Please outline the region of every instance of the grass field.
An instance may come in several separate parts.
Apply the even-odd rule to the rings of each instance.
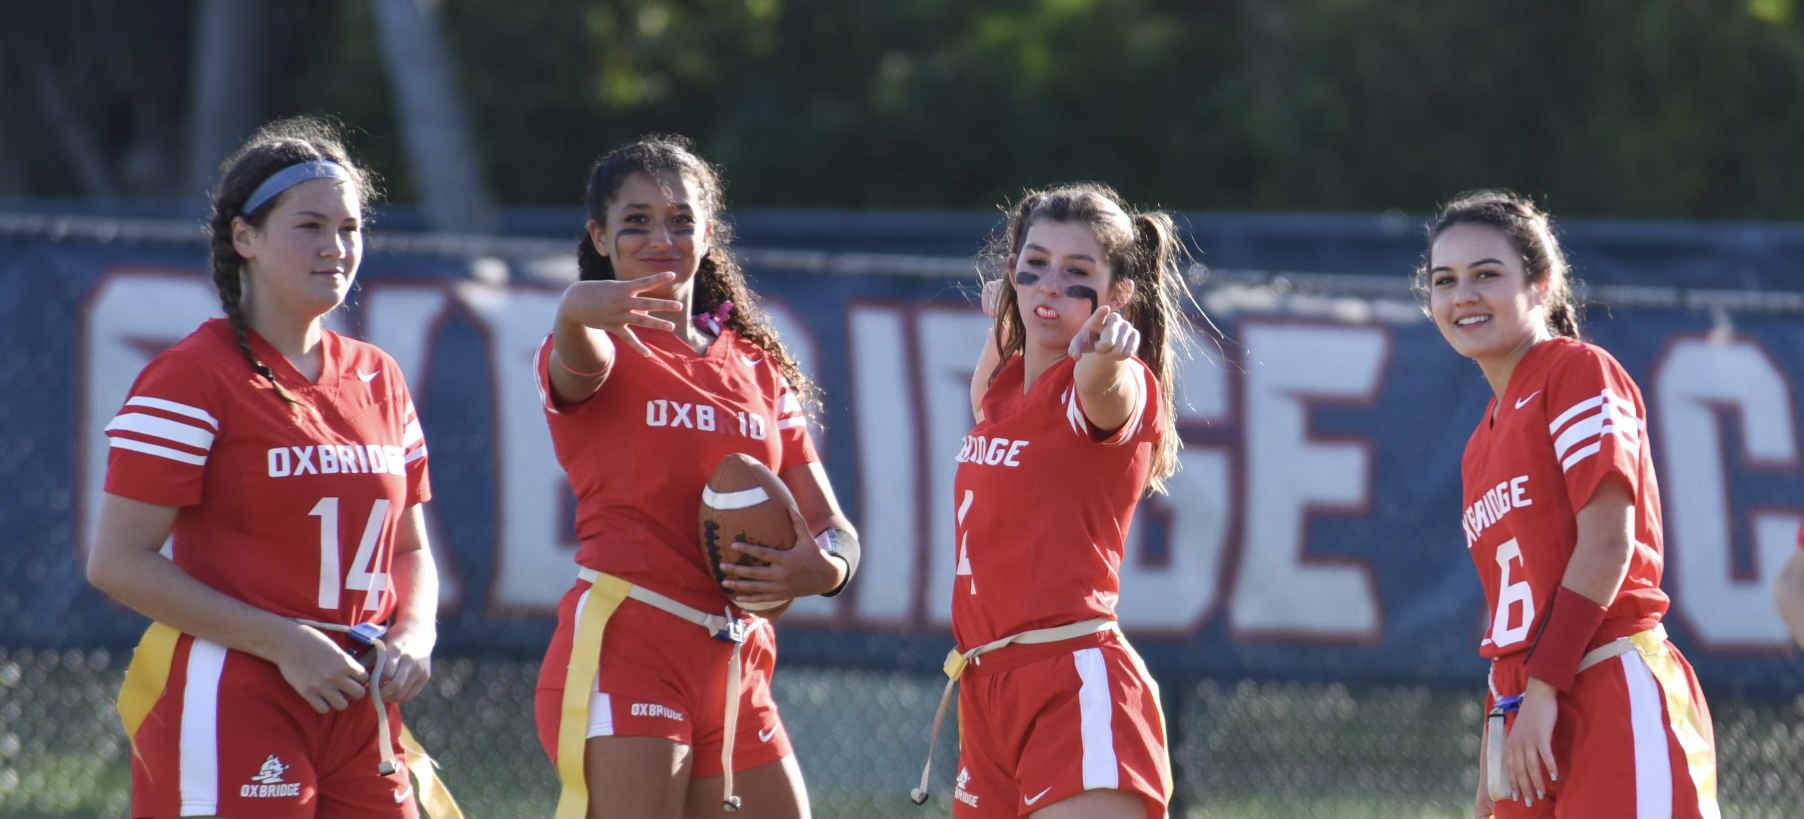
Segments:
[[[1468,815],[1475,780],[1477,694],[1407,687],[1353,691],[1331,684],[1205,682],[1165,694],[1172,713],[1180,804],[1191,817],[1415,817]],[[939,750],[933,801],[919,809],[906,800],[924,757],[926,735],[943,678],[932,675],[787,668],[777,676],[777,694],[808,782],[816,817],[946,816],[956,764],[950,726]],[[126,816],[129,802],[128,753],[110,703],[125,663],[103,651],[0,652],[0,816]],[[532,690],[537,662],[446,658],[437,663],[433,693],[409,708],[409,723],[441,762],[444,775],[471,817],[548,816],[556,802],[556,782],[532,731]],[[1718,736],[1723,816],[1797,816],[1804,800],[1804,697],[1774,703],[1721,696],[1711,701]]]

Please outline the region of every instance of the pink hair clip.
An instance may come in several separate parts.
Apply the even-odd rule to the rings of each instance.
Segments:
[[[724,301],[711,313],[705,313],[694,316],[693,320],[697,328],[716,336],[720,335],[724,326],[734,307],[733,301]]]

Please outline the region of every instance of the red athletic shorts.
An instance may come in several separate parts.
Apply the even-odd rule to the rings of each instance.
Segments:
[[[1717,816],[1714,738],[1711,717],[1691,666],[1671,643],[1646,641],[1644,647],[1601,662],[1578,675],[1570,692],[1559,697],[1552,749],[1560,778],[1548,784],[1547,799],[1535,799],[1532,808],[1517,800],[1496,801],[1494,810],[1497,817]],[[1487,712],[1499,693],[1507,697],[1525,689],[1524,651],[1494,661]],[[1513,728],[1515,714],[1510,714],[1506,724]]]
[[[419,817],[404,751],[399,742],[402,724],[398,705],[386,704],[393,753],[402,768],[389,776],[380,776],[377,717],[369,698],[353,701],[345,710],[319,715],[289,686],[274,663],[183,634],[176,643],[166,686],[134,736],[132,812],[134,816],[206,815],[260,817]]]
[[[663,737],[692,747],[693,777],[723,775],[721,760],[728,672],[733,643],[716,640],[702,627],[632,599],[626,599],[604,625],[596,695],[592,696],[586,737],[611,736]],[[741,648],[742,672],[734,749],[734,771],[743,771],[773,762],[792,752],[770,688],[776,660],[775,634],[768,622],[758,618]],[[555,765],[562,697],[579,601],[584,601],[591,584],[581,580],[560,602],[558,625],[542,665],[536,695],[536,720],[540,742]]]
[[[1053,643],[1011,646],[982,655],[962,673],[959,696],[960,758],[953,809],[954,817],[1019,817],[1091,789],[1117,789],[1141,795],[1149,818],[1166,815],[1170,764],[1157,687],[1125,641],[1113,631]]]

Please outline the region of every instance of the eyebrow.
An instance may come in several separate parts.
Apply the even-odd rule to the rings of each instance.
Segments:
[[[1488,257],[1474,262],[1466,266],[1470,268],[1486,265],[1491,265],[1504,266],[1503,262],[1497,259]],[[1452,270],[1451,266],[1442,265],[1434,267],[1429,270],[1430,274]]]
[[[322,220],[330,221],[332,217],[320,212],[308,210],[296,211],[297,216],[312,218]],[[350,215],[345,217],[347,221],[357,221],[361,217],[354,215]]]
[[[653,208],[652,204],[644,203],[629,203],[622,208],[625,210],[649,210]],[[688,210],[692,209],[690,204],[686,202],[676,202],[671,205],[672,209]]]
[[[1033,243],[1027,243],[1023,249],[1034,251],[1051,255],[1050,251],[1043,247]],[[1087,261],[1092,263],[1096,263],[1096,259],[1086,254],[1070,254],[1069,258],[1077,259]]]

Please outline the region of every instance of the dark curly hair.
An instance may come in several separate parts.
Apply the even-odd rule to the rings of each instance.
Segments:
[[[699,156],[691,140],[675,135],[648,135],[633,143],[612,150],[594,163],[584,196],[588,219],[605,225],[607,209],[626,179],[636,172],[655,177],[663,173],[678,173],[697,188],[710,222],[708,249],[696,274],[692,306],[693,315],[713,313],[723,302],[730,301],[735,305],[724,324],[766,352],[789,383],[794,395],[810,417],[817,420],[821,404],[818,387],[804,374],[784,345],[731,251],[732,227],[724,220],[725,208],[724,182],[720,170]],[[612,280],[617,277],[610,258],[599,253],[586,229],[578,239],[577,254],[580,280]]]

